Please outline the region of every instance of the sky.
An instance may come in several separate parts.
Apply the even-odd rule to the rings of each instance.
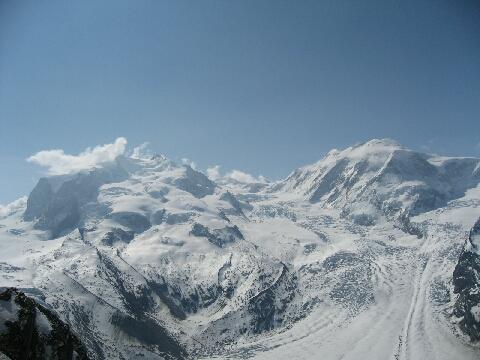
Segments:
[[[332,148],[342,148],[374,138],[392,138],[413,149],[449,155],[480,156],[480,2],[476,0],[368,0],[232,1],[90,0],[74,1],[0,0],[0,203],[6,203],[30,192],[36,182],[47,171],[30,158],[41,151],[54,149],[65,154],[77,154],[103,144],[116,144],[115,140],[124,137],[126,152],[147,141],[152,150],[176,160],[193,159],[200,170],[218,164],[224,171],[240,170],[272,179],[285,178],[294,168],[316,161]]]

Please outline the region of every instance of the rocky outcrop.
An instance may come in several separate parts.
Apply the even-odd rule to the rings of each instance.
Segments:
[[[24,214],[24,220],[31,221],[40,217],[45,213],[48,207],[54,196],[54,192],[50,183],[47,178],[41,178],[35,187],[30,194],[27,201],[27,206],[26,210]]]
[[[113,229],[105,234],[102,239],[102,243],[106,245],[111,246],[116,243],[128,243],[133,240],[134,236],[134,232],[132,231],[126,231],[122,229],[118,228],[113,228]]]
[[[63,322],[52,312],[39,304],[31,298],[13,288],[9,288],[0,293],[0,351],[13,360],[35,360],[39,359],[52,360],[89,360],[86,350],[77,337],[71,331],[69,325]]]
[[[215,189],[215,183],[208,179],[204,174],[193,169],[189,166],[185,166],[185,173],[183,177],[180,177],[174,180],[173,183],[176,187],[180,189],[190,193],[197,198],[201,198],[207,195],[213,194]]]
[[[280,326],[283,322],[288,305],[294,299],[297,283],[297,279],[295,274],[290,273],[286,265],[282,264],[282,269],[278,278],[267,288],[260,292],[249,300],[248,311],[251,316],[250,328],[256,334],[271,330]]]
[[[480,341],[480,262],[479,247],[475,240],[480,237],[480,218],[470,232],[469,238],[461,254],[453,274],[454,293],[458,295],[454,305],[454,315],[459,319],[458,323],[461,330],[470,337],[471,341]]]
[[[147,317],[143,317],[139,319],[123,315],[122,313],[118,312],[112,318],[112,323],[133,338],[137,339],[142,343],[160,350],[165,359],[184,359],[187,355],[184,350],[175,339],[171,337],[165,329],[152,319]]]
[[[126,227],[135,233],[141,233],[145,231],[151,227],[149,219],[145,216],[139,213],[126,211],[124,212],[118,212],[110,214],[109,217],[115,221],[119,224]]]
[[[221,193],[220,200],[221,200],[225,201],[231,205],[231,209],[223,209],[223,212],[228,215],[235,215],[245,217],[244,210],[248,210],[246,211],[252,210],[253,207],[250,204],[239,201],[230,191],[227,191],[222,194]]]
[[[245,239],[237,226],[227,226],[221,229],[210,229],[198,223],[195,223],[190,233],[192,235],[200,237],[206,237],[209,242],[219,247],[223,247],[240,239]]]

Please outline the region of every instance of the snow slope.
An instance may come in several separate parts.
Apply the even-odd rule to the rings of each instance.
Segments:
[[[246,184],[226,178],[214,181],[190,167],[178,165],[162,156],[150,158],[117,158],[112,164],[71,175],[43,178],[28,198],[8,207],[0,215],[0,286],[14,286],[39,297],[77,332],[93,359],[189,358],[330,359],[478,359],[480,348],[462,324],[458,311],[460,295],[452,285],[452,277],[474,223],[480,216],[480,160],[471,158],[447,158],[413,152],[390,140],[374,140],[340,151],[332,151],[317,163],[296,170],[285,180],[275,183]],[[468,295],[478,285],[473,279]]]

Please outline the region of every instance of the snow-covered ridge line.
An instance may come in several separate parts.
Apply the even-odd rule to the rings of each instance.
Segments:
[[[466,274],[472,279],[465,288],[451,286],[455,268],[475,268],[474,249],[478,240],[475,231],[464,249],[466,235],[480,215],[479,159],[467,158],[441,158],[412,151],[390,140],[375,140],[342,150],[330,151],[323,160],[293,172],[287,179],[274,183],[242,182],[221,178],[213,180],[191,166],[176,163],[163,156],[119,156],[99,167],[41,179],[28,198],[11,206],[0,218],[0,286],[15,286],[42,294],[46,305],[55,310],[79,335],[93,359],[151,358],[225,358],[308,359],[322,353],[326,359],[383,359],[393,357],[416,359],[478,359],[479,349],[470,342],[476,319],[474,297],[477,275],[458,270],[454,276]]]

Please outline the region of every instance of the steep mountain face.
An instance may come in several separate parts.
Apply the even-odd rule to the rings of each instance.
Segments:
[[[69,360],[73,359],[82,360],[88,360],[87,352],[79,340],[70,330],[69,326],[63,322],[52,312],[39,304],[31,298],[13,288],[9,288],[0,293],[0,351],[13,360],[21,359],[44,360]]]
[[[371,223],[375,221],[374,217],[380,209],[382,214],[392,217],[402,214],[417,215],[446,205],[448,201],[463,196],[466,190],[476,186],[480,179],[480,163],[478,159],[470,158],[444,158],[418,153],[407,149],[391,140],[373,140],[366,143],[352,147],[342,151],[331,151],[326,157],[315,164],[301,168],[293,172],[278,188],[303,194],[312,202],[343,208],[345,212],[360,221]]]
[[[58,176],[41,179],[31,193],[27,202],[27,207],[24,214],[24,220],[29,221],[35,221],[35,228],[42,230],[46,230],[50,232],[51,237],[55,238],[79,226],[86,214],[86,209],[84,209],[88,204],[96,201],[100,187],[104,184],[122,180],[127,178],[128,174],[117,162],[110,167],[95,169],[73,175]]]
[[[480,214],[479,159],[467,158],[442,158],[411,151],[389,140],[375,140],[341,151],[333,151],[317,163],[294,171],[287,179],[276,183],[245,183],[223,177],[217,183],[188,166],[180,166],[160,155],[152,158],[118,158],[111,165],[76,174],[41,179],[28,198],[26,205],[18,204],[0,220],[0,284],[43,296],[45,307],[55,311],[80,338],[90,359],[247,358],[287,358],[310,359],[320,354],[326,359],[453,359],[477,359],[479,355],[476,314],[478,282],[475,229],[470,236],[471,249],[463,246],[469,230]]]
[[[453,275],[454,292],[459,295],[455,302],[454,315],[459,318],[459,324],[462,330],[469,336],[472,341],[480,341],[480,218],[471,231],[465,246],[461,254]]]

